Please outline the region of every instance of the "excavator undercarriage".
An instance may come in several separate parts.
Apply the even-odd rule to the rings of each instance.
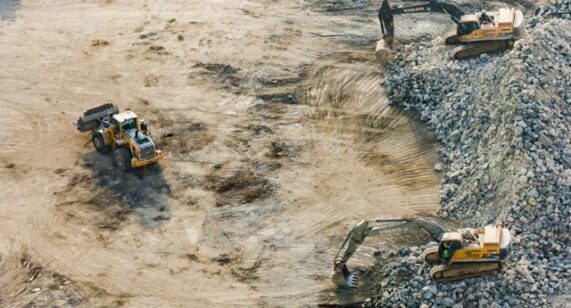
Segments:
[[[454,48],[454,57],[457,59],[468,59],[477,57],[485,53],[490,54],[494,53],[498,53],[509,49],[513,47],[514,41],[512,40],[502,40],[498,41],[494,41],[484,42],[479,43],[467,44],[465,46]]]
[[[500,270],[502,263],[499,261],[471,262],[463,262],[459,264],[447,265],[449,264],[437,264],[440,262],[439,247],[432,247],[427,249],[423,252],[422,259],[429,264],[433,266],[430,271],[430,277],[437,282],[443,282],[464,279],[481,275]]]

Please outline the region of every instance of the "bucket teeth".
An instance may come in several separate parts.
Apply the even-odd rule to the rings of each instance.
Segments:
[[[356,287],[358,282],[358,275],[356,274],[351,273],[345,265],[341,271],[335,271],[332,276],[332,281],[336,284],[341,287],[352,288]]]
[[[348,282],[347,283],[349,287],[356,287],[358,282],[358,275],[354,274],[353,273],[350,277]]]

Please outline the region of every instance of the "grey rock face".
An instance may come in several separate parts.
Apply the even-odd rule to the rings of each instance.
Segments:
[[[441,39],[406,46],[406,51],[398,55],[396,62],[388,68],[382,84],[394,105],[412,111],[427,124],[444,146],[435,169],[443,174],[440,190],[441,215],[472,226],[500,222],[512,232],[514,248],[501,273],[437,285],[428,278],[429,267],[422,262],[396,261],[380,270],[383,278],[381,292],[373,302],[379,307],[401,306],[414,307],[425,305],[432,307],[549,307],[554,294],[560,293],[571,277],[571,110],[571,0],[558,0],[542,7],[535,16],[528,18],[526,37],[516,42],[513,49],[498,55],[489,55],[466,61],[451,60],[451,49],[443,45]],[[397,258],[419,257],[419,250],[394,252]],[[385,299],[384,292],[391,295]]]

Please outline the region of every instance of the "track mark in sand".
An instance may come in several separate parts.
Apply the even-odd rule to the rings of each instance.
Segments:
[[[145,76],[143,80],[145,88],[146,87],[155,87],[159,85],[159,80],[160,82],[159,76],[152,74],[148,74],[150,75]]]
[[[277,103],[294,104],[298,104],[299,100],[299,95],[295,92],[287,92],[286,93],[282,93],[260,94],[256,97],[264,101]]]
[[[338,0],[334,1],[330,0],[317,0],[315,1],[310,1],[308,6],[309,6],[315,10],[320,12],[332,14],[339,14],[356,15],[360,14],[369,15],[366,11],[371,9],[371,0]]]
[[[0,132],[0,153],[7,152],[14,152],[19,151],[23,148],[32,147],[41,143],[42,138],[47,134],[45,125],[43,125],[45,121],[44,118],[33,112],[21,110],[18,109],[10,103],[4,103],[2,107],[3,111],[2,124],[2,129]]]
[[[203,149],[216,140],[216,137],[212,131],[211,125],[197,119],[188,117],[186,110],[174,109],[158,109],[151,107],[151,102],[143,98],[138,98],[134,108],[142,114],[145,114],[146,119],[152,124],[153,134],[155,137],[159,148],[170,155],[175,156],[168,161],[184,162],[188,162],[193,160],[192,154]],[[169,162],[166,160],[158,163],[165,164]]]
[[[209,131],[205,123],[203,122],[194,122],[190,120],[188,121],[182,121],[174,122],[170,125],[161,129],[164,131],[161,135],[161,141],[159,141],[159,146],[170,153],[173,153],[179,156],[177,160],[181,160],[181,156],[191,152],[200,150],[215,140],[214,136]]]
[[[248,108],[247,112],[253,116],[259,119],[270,120],[277,120],[283,117],[287,112],[287,106],[279,103],[266,102],[262,103],[258,103]]]
[[[215,263],[224,269],[221,271],[229,272],[231,276],[238,281],[249,285],[251,289],[256,289],[255,282],[260,279],[258,271],[264,267],[264,263],[269,260],[257,258],[246,258],[240,248],[237,248],[228,253],[223,253],[216,257],[211,259],[210,261]]]
[[[87,56],[95,55],[100,53],[107,47],[111,44],[110,41],[103,39],[94,39],[89,42],[89,47],[82,53]]]
[[[252,77],[250,82],[251,86],[250,92],[258,98],[266,103],[279,103],[291,105],[295,105],[301,103],[301,90],[300,86],[305,77],[306,65],[301,65],[293,70],[293,72],[289,74],[279,75],[257,75]]]
[[[7,256],[0,254],[0,305],[8,307],[33,307],[48,306],[71,307],[86,303],[90,295],[90,289],[86,286],[72,280],[46,267],[46,265],[34,259],[30,253],[14,253]]]
[[[312,114],[316,125],[328,131],[347,133],[354,136],[355,147],[360,149],[359,159],[367,166],[374,168],[406,189],[415,191],[419,188],[437,187],[439,181],[432,168],[437,158],[435,153],[439,146],[435,138],[428,133],[421,125],[410,119],[406,113],[390,107],[388,98],[379,85],[379,73],[375,67],[367,62],[367,57],[362,57],[358,50],[353,57],[362,61],[353,62],[351,66],[346,66],[338,62],[335,55],[323,57],[323,62],[310,68],[307,77],[314,82],[306,84],[303,98],[305,103],[315,107]]]
[[[91,47],[105,47],[111,44],[110,43],[110,42],[106,40],[101,39],[91,40]]]
[[[292,41],[302,36],[302,30],[296,28],[290,27],[284,27],[286,28],[277,29],[277,33],[273,33],[266,38],[264,43],[268,44],[268,48],[278,50],[287,50]]]

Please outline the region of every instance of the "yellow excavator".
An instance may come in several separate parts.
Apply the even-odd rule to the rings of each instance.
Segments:
[[[439,242],[437,246],[428,248],[422,253],[422,258],[432,266],[430,273],[431,278],[437,282],[457,280],[481,275],[491,272],[500,270],[511,249],[511,237],[509,230],[498,225],[492,225],[479,228],[470,228],[452,231],[436,222],[428,219],[421,218],[399,217],[397,218],[379,218],[361,221],[350,232],[343,243],[334,260],[333,272],[331,277],[333,282],[341,287],[355,287],[357,283],[357,275],[348,270],[347,263],[359,247],[368,236],[392,235],[400,235],[404,233],[422,232],[430,236],[434,241]]]
[[[376,56],[380,61],[387,61],[392,58],[395,42],[394,15],[402,14],[429,13],[446,13],[457,25],[456,31],[446,34],[445,45],[465,45],[456,49],[454,55],[456,59],[467,59],[476,57],[481,54],[499,52],[511,48],[515,41],[524,36],[524,17],[522,11],[514,8],[504,8],[491,12],[482,11],[474,14],[468,14],[454,3],[443,1],[432,0],[391,7],[388,0],[383,1],[378,13],[383,39],[377,43]]]

